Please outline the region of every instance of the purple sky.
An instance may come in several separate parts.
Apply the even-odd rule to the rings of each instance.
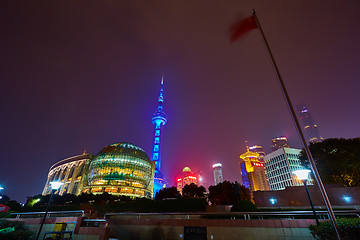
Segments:
[[[164,109],[169,117],[163,131],[163,171],[171,184],[185,165],[195,171],[202,170],[205,186],[213,184],[211,164],[222,162],[224,178],[231,181],[239,180],[239,155],[245,151],[245,142],[262,145],[270,152],[270,138],[287,134],[292,147],[301,146],[259,31],[254,30],[233,45],[229,43],[228,29],[234,22],[251,14],[251,9],[256,8],[258,15],[294,104],[303,102],[308,105],[323,137],[339,137],[350,138],[359,136],[360,68],[360,33],[358,29],[360,6],[359,1],[224,1],[192,1],[82,1],[60,2],[4,1],[0,2],[0,13],[1,145],[0,185],[4,187],[3,193],[19,201],[25,201],[26,197],[41,193],[45,183],[49,167],[56,162],[84,151],[95,154],[104,147],[115,142],[127,141],[142,147],[150,156],[153,136],[152,114],[156,109],[162,71],[165,76]]]

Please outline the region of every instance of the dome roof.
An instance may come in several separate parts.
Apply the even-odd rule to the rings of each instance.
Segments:
[[[191,172],[191,169],[189,167],[185,167],[182,171],[183,172]]]
[[[128,155],[135,156],[141,158],[150,162],[149,158],[143,149],[131,143],[123,142],[119,142],[121,143],[115,143],[107,146],[100,151],[96,156],[97,157],[112,156],[124,155]]]
[[[107,192],[111,194],[135,197],[143,197],[152,198],[152,185],[154,173],[154,162],[151,161],[143,149],[133,144],[125,142],[120,142],[109,145],[102,149],[91,161],[88,168],[82,192],[89,193],[100,193]]]

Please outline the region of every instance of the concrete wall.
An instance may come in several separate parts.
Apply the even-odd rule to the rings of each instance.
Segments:
[[[101,222],[98,227],[91,227],[81,226],[83,218],[81,217],[54,217],[52,218],[47,218],[42,229],[39,239],[43,239],[45,232],[50,232],[54,231],[55,223],[59,223],[68,222],[66,223],[76,222],[74,231],[73,240],[104,240],[108,239],[108,230],[106,222]],[[42,219],[43,218],[11,218],[10,220],[16,221],[20,221],[24,222],[27,227],[28,227],[30,231],[34,232],[34,239],[39,229]],[[65,230],[70,232],[73,228],[73,225],[69,224],[69,228]]]
[[[254,200],[257,207],[287,207],[306,206],[310,206],[309,200],[304,186],[300,186],[298,187],[288,187],[284,190],[272,191],[259,191],[253,192]],[[345,207],[356,206],[360,206],[360,187],[343,187],[340,185],[334,184],[325,185],[325,188],[330,201],[333,206],[341,206]],[[310,194],[315,206],[326,206],[322,198],[321,193],[318,187],[314,185],[308,186]],[[276,200],[273,205],[270,200],[270,199],[276,199]]]
[[[122,240],[126,239],[143,240],[160,240],[165,239],[167,240],[184,239],[184,226],[199,226],[206,227],[207,235],[208,240],[216,239],[217,240],[235,240],[239,239],[244,240],[284,240],[288,239],[297,240],[314,240],[308,228],[309,224],[315,224],[315,220],[254,220],[232,219],[122,219],[108,219],[110,231],[110,238]]]

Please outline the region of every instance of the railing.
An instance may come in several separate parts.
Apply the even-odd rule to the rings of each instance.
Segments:
[[[108,213],[104,215],[104,219],[110,219],[114,218],[121,219],[243,219],[247,220],[254,219],[314,219],[313,211],[275,211],[273,212],[237,212],[203,213],[204,212],[198,213]],[[334,212],[337,217],[360,218],[360,210],[338,210]],[[328,212],[323,210],[318,210],[316,212],[319,219],[329,219]]]
[[[83,217],[84,215],[84,211],[82,210],[79,210],[75,211],[60,211],[48,212],[47,214],[47,218],[54,217]],[[39,218],[44,216],[45,212],[22,212],[20,213],[10,213],[10,216],[13,218]]]

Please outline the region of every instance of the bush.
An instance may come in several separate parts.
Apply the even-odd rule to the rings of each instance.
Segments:
[[[103,205],[100,210],[98,205],[97,210],[104,213],[109,212],[200,212],[205,211],[206,205],[208,205],[205,198],[177,198],[179,199],[158,200],[140,199],[135,201],[119,203],[108,205]]]
[[[23,240],[32,239],[32,237],[33,233],[27,230],[28,229],[24,226],[24,222],[16,221],[11,221],[3,219],[0,219],[0,229],[3,229],[9,227],[14,227],[15,229],[15,231],[8,233],[0,233],[0,240],[19,240],[19,239]]]
[[[234,204],[232,208],[231,209],[232,212],[253,212],[257,210],[257,208],[251,201],[247,200],[240,200],[238,203]]]
[[[339,218],[337,221],[339,229],[339,233],[342,239],[343,240],[352,240],[359,239],[360,233],[360,218],[354,219]],[[315,239],[320,240],[336,240],[337,238],[334,228],[331,221],[326,221],[328,222],[322,222],[318,225],[320,226],[314,225],[310,225],[309,228],[311,232]]]

